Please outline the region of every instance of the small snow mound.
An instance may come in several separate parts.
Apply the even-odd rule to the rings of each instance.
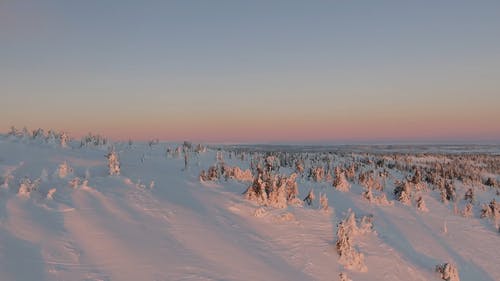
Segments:
[[[294,221],[296,220],[295,216],[291,213],[289,212],[285,212],[285,213],[278,215],[275,217],[275,221],[283,222],[287,222]]]

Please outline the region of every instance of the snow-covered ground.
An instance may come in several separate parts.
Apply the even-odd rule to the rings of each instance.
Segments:
[[[199,173],[223,158],[228,164],[247,169],[250,161],[227,157],[230,153],[211,150],[199,153],[189,152],[186,170],[183,152],[175,153],[176,144],[115,144],[115,150],[120,160],[120,175],[108,176],[108,146],[78,148],[78,144],[70,144],[66,147],[7,136],[0,136],[0,280],[273,280],[339,280],[341,271],[353,280],[442,280],[435,270],[436,264],[451,263],[457,266],[461,280],[500,280],[500,235],[493,219],[479,218],[481,204],[500,199],[494,188],[477,187],[472,219],[456,213],[453,203],[443,204],[437,191],[421,192],[429,212],[418,211],[414,201],[410,207],[392,199],[392,185],[384,191],[392,204],[386,205],[370,203],[361,195],[365,189],[355,182],[347,193],[336,190],[329,181],[316,182],[298,176],[299,199],[303,199],[312,188],[317,196],[310,207],[305,204],[290,204],[285,208],[263,207],[241,195],[251,183],[232,180],[200,181]],[[349,269],[340,261],[336,248],[338,223],[347,215],[350,208],[358,217],[369,216],[374,229],[353,236],[351,242],[355,250],[363,255],[366,270]],[[464,205],[462,198],[466,188],[457,183],[457,207],[460,211]],[[327,211],[320,209],[319,192],[327,195],[329,206]],[[292,172],[284,168],[279,172],[288,174]],[[167,146],[171,148],[171,153],[166,153]]]

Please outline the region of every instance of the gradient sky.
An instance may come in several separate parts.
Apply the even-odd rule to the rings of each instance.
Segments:
[[[187,1],[116,1],[88,0],[84,1],[0,0],[0,129],[6,132],[10,126],[64,130],[76,137],[93,131],[117,139],[149,139],[239,142],[327,142],[434,141],[467,142],[500,142],[500,1]]]

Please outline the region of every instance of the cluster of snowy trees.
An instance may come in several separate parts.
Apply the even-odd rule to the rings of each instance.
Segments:
[[[299,204],[301,201],[297,198],[298,194],[298,187],[296,182],[297,174],[293,173],[289,176],[279,175],[264,171],[260,171],[254,179],[253,183],[248,187],[244,194],[247,199],[254,201],[261,205],[270,206],[277,208],[286,208],[290,203]]]
[[[345,218],[337,224],[337,232],[336,249],[339,256],[339,262],[348,269],[360,271],[367,271],[367,268],[364,262],[364,255],[354,248],[354,242],[355,236],[371,232],[372,230],[372,221],[371,217],[365,216],[361,217],[358,222],[355,215],[355,213],[349,210]]]
[[[85,136],[81,138],[80,145],[80,147],[91,147],[91,146],[95,147],[106,146],[108,143],[108,139],[102,135],[89,133]]]
[[[24,141],[25,142],[29,142],[44,143],[53,145],[57,145],[64,148],[68,146],[69,141],[71,140],[67,133],[63,132],[59,132],[52,130],[46,131],[40,128],[32,131],[30,131],[25,127],[20,130],[13,126],[12,126],[7,134],[8,137]]]

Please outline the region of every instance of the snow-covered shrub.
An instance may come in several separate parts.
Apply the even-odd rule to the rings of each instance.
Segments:
[[[472,188],[469,188],[466,192],[464,196],[464,200],[468,201],[469,203],[473,203],[475,199],[475,197],[474,192]]]
[[[325,193],[320,193],[320,197],[319,199],[320,205],[320,209],[326,211],[328,211],[329,210],[328,199]]]
[[[348,169],[346,169],[345,174],[346,178],[352,181],[355,179],[356,171],[356,167],[354,163],[353,164],[352,163]]]
[[[311,189],[308,194],[303,200],[308,206],[311,206],[313,202],[315,199],[314,191],[315,190]]]
[[[60,178],[66,178],[69,174],[73,173],[73,169],[70,167],[66,161],[65,161],[61,164],[60,164],[57,170],[57,176]]]
[[[244,171],[239,167],[237,166],[231,167],[227,165],[223,165],[222,168],[222,173],[226,180],[230,178],[238,181],[245,182],[249,182],[253,181],[253,176],[250,170],[248,169]]]
[[[490,177],[483,183],[487,186],[493,187],[497,186],[497,183],[495,178]]]
[[[369,202],[373,202],[372,201],[374,197],[372,192],[371,187],[369,187],[362,193],[362,197],[369,201]]]
[[[120,175],[120,165],[118,157],[118,154],[112,149],[106,156],[107,160],[108,158],[108,163],[109,175]]]
[[[361,185],[368,189],[368,188],[380,191],[384,190],[383,189],[383,187],[379,180],[376,180],[373,175],[374,174],[367,172],[363,172],[365,173],[360,173],[358,177],[358,180]]]
[[[350,184],[347,180],[346,176],[344,172],[340,172],[339,174],[336,174],[335,181],[334,179],[333,186],[338,190],[344,192],[348,192],[350,189]]]
[[[454,264],[450,263],[446,263],[442,264],[437,264],[435,270],[440,274],[440,278],[443,280],[450,281],[460,281],[458,270],[457,268]]]
[[[24,178],[20,180],[19,185],[18,195],[22,196],[26,196],[29,197],[31,192],[36,190],[37,189],[39,184],[40,184],[40,180],[38,179],[34,181],[31,181],[28,177],[24,177]]]
[[[73,188],[75,189],[78,188],[79,184],[80,186],[80,178],[76,177],[74,178],[68,182],[68,185]]]
[[[202,170],[200,174],[200,181],[217,181],[222,173],[216,164],[208,168],[208,171]]]
[[[487,205],[488,204],[484,204],[482,205],[481,216],[479,217],[483,218],[487,218],[496,219],[500,214],[500,208],[496,202],[496,200],[494,199]]]
[[[339,275],[339,280],[342,281],[352,281],[352,279],[348,278],[347,274],[343,272],[342,271]]]
[[[454,186],[451,182],[452,181],[447,181],[444,188],[446,195],[446,199],[449,201],[455,201],[456,197],[456,190]]]
[[[304,162],[301,160],[297,160],[295,163],[295,169],[296,173],[301,174],[303,174],[305,168],[304,167]]]
[[[256,217],[261,217],[265,216],[267,212],[265,208],[261,207],[260,207],[255,210],[253,215]]]
[[[14,176],[10,173],[8,173],[4,175],[3,178],[0,178],[3,183],[2,184],[3,187],[5,188],[9,188],[9,182],[14,179]]]
[[[56,188],[51,188],[48,192],[46,196],[47,199],[52,200],[56,191]]]
[[[416,201],[417,207],[418,210],[423,212],[427,212],[428,210],[426,206],[425,202],[422,196],[419,196]]]
[[[473,205],[469,202],[468,202],[462,211],[462,216],[466,218],[468,218],[472,217],[473,213]]]

